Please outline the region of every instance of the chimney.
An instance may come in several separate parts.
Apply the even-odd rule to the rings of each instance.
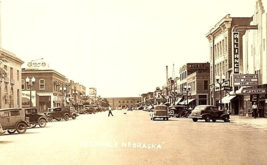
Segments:
[[[166,83],[168,83],[168,66],[166,66]]]

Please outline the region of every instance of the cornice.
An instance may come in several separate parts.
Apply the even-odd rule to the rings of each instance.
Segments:
[[[15,56],[16,55],[2,48],[0,48],[1,54],[6,57],[11,59],[21,64],[25,63],[23,62],[25,61],[23,61],[19,58]]]

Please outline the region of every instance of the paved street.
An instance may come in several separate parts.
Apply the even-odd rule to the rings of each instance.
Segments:
[[[85,165],[89,164],[100,165],[130,165],[143,164],[141,165],[162,164],[221,164],[258,164],[256,165],[266,164],[266,160],[265,155],[267,146],[266,141],[267,133],[265,129],[254,128],[232,123],[225,123],[220,121],[207,123],[203,121],[199,121],[195,124],[192,120],[185,118],[172,118],[168,121],[151,121],[147,112],[141,111],[133,111],[123,115],[123,111],[113,111],[114,116],[107,117],[108,112],[103,112],[92,115],[81,115],[75,120],[64,121],[48,123],[46,128],[40,128],[28,129],[26,133],[21,135],[17,134],[13,135],[6,134],[0,137],[0,157],[1,165],[34,165],[38,164],[55,165]]]

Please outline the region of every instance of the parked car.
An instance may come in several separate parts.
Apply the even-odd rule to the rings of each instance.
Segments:
[[[47,118],[45,114],[43,113],[39,113],[37,109],[38,108],[32,107],[30,108],[25,108],[25,116],[28,117],[29,117],[29,122],[32,128],[36,127],[37,123],[41,128],[42,126],[42,128],[46,126],[47,120]]]
[[[86,105],[85,108],[85,113],[90,114],[95,114],[96,113],[96,109],[95,108],[93,105]]]
[[[9,134],[13,134],[13,133],[17,132],[20,134],[22,134],[26,132],[28,127],[30,126],[29,121],[29,117],[27,117],[26,118],[25,113],[23,108],[7,108],[3,109],[0,109],[0,120],[1,126],[4,131],[5,131],[6,129]]]
[[[46,113],[47,118],[49,122],[53,121],[53,119],[57,119],[55,120],[60,121],[61,119],[65,119],[63,120],[68,121],[70,117],[71,118],[76,119],[76,118],[78,114],[78,113],[74,111],[76,110],[71,110],[71,108],[66,106],[67,107],[59,107],[49,108],[49,111],[50,112]]]
[[[196,122],[199,120],[205,120],[206,122],[210,122],[211,119],[214,122],[216,122],[216,120],[224,120],[224,122],[229,122],[230,116],[229,114],[225,113],[225,111],[220,111],[216,106],[210,105],[200,105],[196,106],[189,116],[190,119],[191,117],[193,121]]]
[[[75,118],[79,116],[79,115],[78,111],[74,109],[76,108],[72,107],[68,107],[70,108],[70,112],[71,116],[69,116],[73,119],[77,119]]]
[[[169,107],[165,105],[155,105],[152,113],[151,111],[150,114],[151,120],[155,120],[157,118],[162,118],[164,120],[168,120],[169,118]]]
[[[170,117],[174,117],[178,118],[181,117],[186,117],[190,114],[186,115],[186,111],[187,107],[186,105],[174,105],[176,106],[171,106],[169,110],[170,116]]]

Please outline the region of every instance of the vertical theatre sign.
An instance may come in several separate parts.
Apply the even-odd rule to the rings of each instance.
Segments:
[[[234,67],[234,74],[239,73],[239,62],[240,58],[239,51],[239,32],[233,32],[233,59],[234,63],[233,61]]]

